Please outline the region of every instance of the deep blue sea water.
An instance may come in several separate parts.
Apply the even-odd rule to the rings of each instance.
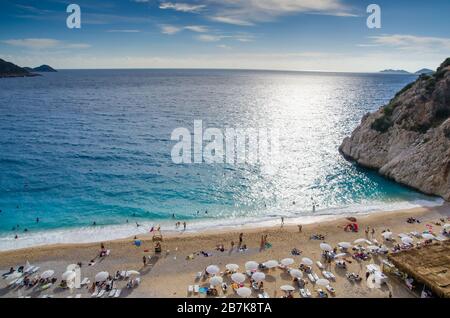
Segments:
[[[173,230],[172,213],[181,221],[187,221],[190,229],[278,220],[280,216],[295,218],[361,212],[431,203],[435,200],[389,181],[372,172],[359,168],[343,159],[338,152],[339,144],[357,125],[364,114],[388,102],[396,92],[416,77],[407,75],[206,70],[65,70],[32,78],[0,79],[0,249],[11,248],[52,242],[98,240],[147,231],[150,225],[161,223]],[[187,164],[177,165],[172,162],[170,154],[175,142],[170,139],[172,129],[179,127],[193,128],[194,119],[201,119],[206,127],[275,127],[281,130],[279,168],[275,173],[265,175],[259,165]],[[316,211],[312,213],[311,196],[318,204]],[[137,229],[135,221],[144,225]]]

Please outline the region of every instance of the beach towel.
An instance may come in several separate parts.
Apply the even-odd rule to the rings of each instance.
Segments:
[[[209,288],[204,287],[200,287],[202,288],[199,288],[199,293],[204,294],[206,294],[208,289]]]

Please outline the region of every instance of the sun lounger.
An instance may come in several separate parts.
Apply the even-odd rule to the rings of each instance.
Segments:
[[[319,279],[318,275],[314,272],[311,273],[315,281],[319,280]]]
[[[100,298],[105,294],[106,290],[104,289],[100,290],[100,291],[96,297],[99,298]]]
[[[319,269],[325,269],[324,265],[319,261],[317,261],[316,264]]]
[[[115,298],[116,298],[120,297],[121,291],[121,289],[117,289],[115,294],[114,297]]]
[[[316,281],[311,273],[307,274],[309,280],[313,283],[315,283],[315,281]]]
[[[195,294],[199,293],[199,285],[194,285],[194,292]]]
[[[96,288],[92,294],[91,297],[97,297],[100,291],[100,290]]]
[[[90,282],[89,278],[85,277],[81,283],[80,284],[81,286],[89,284]]]
[[[24,280],[24,277],[22,277],[16,280],[14,285],[18,286],[22,284]]]
[[[72,298],[74,296],[68,295],[70,296],[66,296],[66,298]]]
[[[10,282],[8,283],[8,287],[15,285],[16,281],[20,279],[19,278],[15,278],[17,279],[14,279]]]
[[[307,295],[307,297],[311,297],[312,295],[309,289],[307,288],[304,289]]]
[[[193,285],[189,285],[188,288],[188,294],[192,294],[194,290],[194,289]]]
[[[299,289],[300,294],[302,298],[308,298],[308,297],[305,290],[303,289]]]
[[[115,295],[116,291],[116,289],[113,289],[109,292],[108,297],[113,297]]]
[[[336,291],[335,290],[331,285],[327,285],[326,288],[330,293],[335,294]]]
[[[258,294],[258,298],[270,298],[267,292],[263,292],[265,293]]]
[[[75,298],[81,298],[81,294],[76,294]]]
[[[125,272],[127,271],[121,271],[120,274],[121,277],[124,278],[125,278],[127,273]]]

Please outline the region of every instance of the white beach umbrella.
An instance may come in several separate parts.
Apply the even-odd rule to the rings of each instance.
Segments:
[[[324,251],[332,251],[333,249],[329,244],[325,243],[321,243],[320,246],[320,248]]]
[[[286,259],[282,259],[280,263],[285,266],[288,266],[293,264],[294,263],[294,259],[290,258],[284,258]]]
[[[443,228],[447,230],[448,229],[450,229],[450,224],[448,223],[447,223],[443,225]]]
[[[323,279],[318,279],[316,282],[317,285],[322,286],[327,286],[331,283],[326,279],[321,278]]]
[[[71,281],[75,279],[76,275],[77,274],[73,271],[66,271],[66,272],[62,274],[61,279],[65,281]]]
[[[232,272],[236,272],[239,268],[239,265],[235,264],[228,264],[224,267],[226,267],[226,269]]]
[[[366,243],[367,240],[364,238],[361,238],[354,240],[354,244]]]
[[[310,266],[314,263],[313,262],[310,258],[304,257],[303,259],[302,257],[301,263],[305,265]]]
[[[127,272],[126,270],[126,274],[127,278],[129,276],[137,275],[140,275],[140,272],[135,270],[128,270]]]
[[[423,233],[422,236],[424,239],[429,240],[435,239],[435,236],[429,233]]]
[[[41,278],[43,279],[47,279],[53,276],[55,272],[54,270],[48,270],[46,271],[41,274]]]
[[[390,239],[392,237],[393,233],[389,231],[385,231],[387,232],[383,232],[382,235],[384,238],[385,239]]]
[[[352,246],[351,243],[347,242],[341,242],[337,244],[339,245],[337,246],[339,246],[346,249],[350,248]]]
[[[212,276],[214,277],[210,278],[209,282],[211,286],[217,286],[222,284],[223,282],[223,278],[219,276]]]
[[[97,273],[95,277],[95,281],[97,282],[101,282],[106,281],[109,276],[109,273],[105,271],[104,271]]]
[[[220,272],[220,270],[218,266],[216,265],[210,265],[206,268],[206,272],[209,274],[214,275]]]
[[[242,288],[237,289],[236,293],[240,296],[244,298],[246,298],[250,297],[252,292],[251,292],[250,288],[246,287],[240,287]]]
[[[259,265],[257,262],[251,261],[249,261],[245,263],[245,269],[248,270],[252,271],[258,269]]]
[[[413,244],[414,240],[410,237],[402,237],[401,240],[403,243],[408,245]]]
[[[266,267],[270,269],[270,268],[274,268],[278,266],[279,265],[278,261],[274,260],[270,260],[264,263],[265,268]]]
[[[265,278],[265,274],[261,272],[256,272],[252,275],[252,279],[257,282],[263,281]]]
[[[299,279],[303,277],[303,273],[299,270],[297,269],[294,269],[290,270],[290,275],[295,278],[298,278]]]
[[[232,281],[239,284],[244,282],[246,279],[245,275],[241,273],[235,273],[231,275],[231,277]]]
[[[283,285],[279,288],[282,290],[287,292],[290,291],[294,291],[295,289],[293,286],[289,285]]]

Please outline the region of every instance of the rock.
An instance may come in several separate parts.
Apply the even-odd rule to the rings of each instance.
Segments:
[[[352,160],[363,166],[377,170],[381,174],[400,183],[414,188],[428,194],[442,196],[445,200],[450,201],[450,57],[431,75],[422,75],[414,82],[408,85],[403,89],[386,105],[377,111],[364,116],[359,126],[355,129],[350,137],[345,138],[339,150],[347,159]]]

